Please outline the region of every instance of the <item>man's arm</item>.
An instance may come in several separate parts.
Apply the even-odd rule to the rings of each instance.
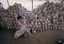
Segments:
[[[28,26],[29,24],[28,20],[27,19],[26,22]]]
[[[17,30],[21,29],[20,28],[19,24],[18,26],[17,24]]]
[[[27,24],[26,28],[32,27],[31,26],[27,20],[26,22]]]

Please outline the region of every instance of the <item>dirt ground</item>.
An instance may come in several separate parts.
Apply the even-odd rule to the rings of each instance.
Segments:
[[[49,30],[38,33],[32,34],[28,37],[27,38],[21,37],[17,39],[16,39],[13,37],[14,33],[14,31],[12,30],[4,30],[6,29],[2,30],[4,29],[0,30],[0,44],[58,44],[55,42],[59,39],[64,39],[64,30]]]

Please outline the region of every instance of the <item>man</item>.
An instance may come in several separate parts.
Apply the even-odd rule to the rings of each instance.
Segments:
[[[18,22],[18,27],[17,25],[18,29],[15,33],[14,36],[14,38],[17,38],[23,34],[24,34],[25,31],[30,34],[29,26],[30,28],[30,26],[26,19],[23,19],[22,16],[18,16],[17,18]]]

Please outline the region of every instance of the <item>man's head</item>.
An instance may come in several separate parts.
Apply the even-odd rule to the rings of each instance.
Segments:
[[[17,19],[18,21],[23,22],[23,20],[22,16],[18,16]]]
[[[17,19],[17,20],[22,19],[23,19],[22,16],[18,16]]]

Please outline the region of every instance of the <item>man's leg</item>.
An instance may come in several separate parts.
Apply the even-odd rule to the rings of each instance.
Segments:
[[[23,35],[25,37],[29,37],[27,36],[31,35],[30,29],[27,29],[27,27]]]
[[[15,32],[14,37],[15,38],[19,38],[20,34],[19,35],[19,30]]]
[[[30,29],[29,27],[27,30],[26,28],[27,33],[30,35],[31,34]]]
[[[15,32],[14,37],[15,38],[19,38],[19,36],[20,36],[25,32],[25,28],[23,26],[21,29]]]

